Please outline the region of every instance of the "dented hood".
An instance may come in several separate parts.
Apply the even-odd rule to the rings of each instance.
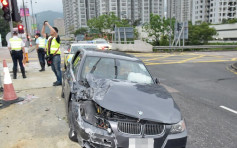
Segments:
[[[90,85],[93,90],[93,95],[92,99],[98,104],[102,107],[114,112],[120,113],[129,116],[141,119],[142,120],[146,120],[163,123],[170,124],[178,123],[181,119],[181,114],[179,109],[172,97],[166,90],[163,86],[158,85],[154,84],[142,84],[132,83],[121,81],[104,80],[100,80]]]

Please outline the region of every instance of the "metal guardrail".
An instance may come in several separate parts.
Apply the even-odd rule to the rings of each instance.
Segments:
[[[172,50],[179,49],[206,49],[221,48],[237,48],[237,45],[197,45],[193,46],[153,46],[153,49],[163,50],[164,49],[168,49]]]

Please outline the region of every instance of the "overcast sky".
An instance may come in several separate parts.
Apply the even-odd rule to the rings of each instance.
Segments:
[[[34,13],[42,12],[43,11],[47,11],[49,10],[59,12],[63,12],[62,0],[32,0],[33,10]],[[25,7],[29,7],[30,9],[30,14],[31,12],[31,3],[30,5],[31,0],[24,0],[25,4]],[[23,0],[17,0],[18,4],[19,9],[23,4]]]

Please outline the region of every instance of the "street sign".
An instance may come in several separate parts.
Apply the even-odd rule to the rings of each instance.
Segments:
[[[116,26],[115,31],[115,37],[116,41],[118,38],[122,39],[126,39],[124,38],[129,39],[127,38],[131,39],[134,38],[134,28],[132,27],[119,27],[117,28]]]
[[[181,26],[184,26],[184,30],[181,35],[181,38],[182,40],[184,36],[184,39],[188,39],[188,22],[186,21],[187,22],[183,22],[182,21]],[[184,34],[183,35],[183,33],[184,33]]]
[[[183,39],[184,36],[184,39],[188,39],[188,22],[186,21],[187,22],[182,22],[178,23],[180,22],[175,22],[175,38],[178,39],[179,38],[179,34],[180,36],[180,39]],[[184,26],[184,29],[182,33],[181,30],[182,32],[182,27]],[[180,32],[182,34],[180,35]]]
[[[23,17],[24,17],[26,13],[26,16],[30,16],[29,12],[29,8],[25,8],[25,13],[23,8],[20,8],[20,16]]]

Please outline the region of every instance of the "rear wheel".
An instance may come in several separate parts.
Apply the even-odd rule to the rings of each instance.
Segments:
[[[77,135],[77,134],[74,130],[73,120],[72,111],[72,103],[70,100],[69,104],[69,108],[68,106],[69,111],[68,112],[68,116],[69,130],[69,139],[74,142],[78,142]]]

